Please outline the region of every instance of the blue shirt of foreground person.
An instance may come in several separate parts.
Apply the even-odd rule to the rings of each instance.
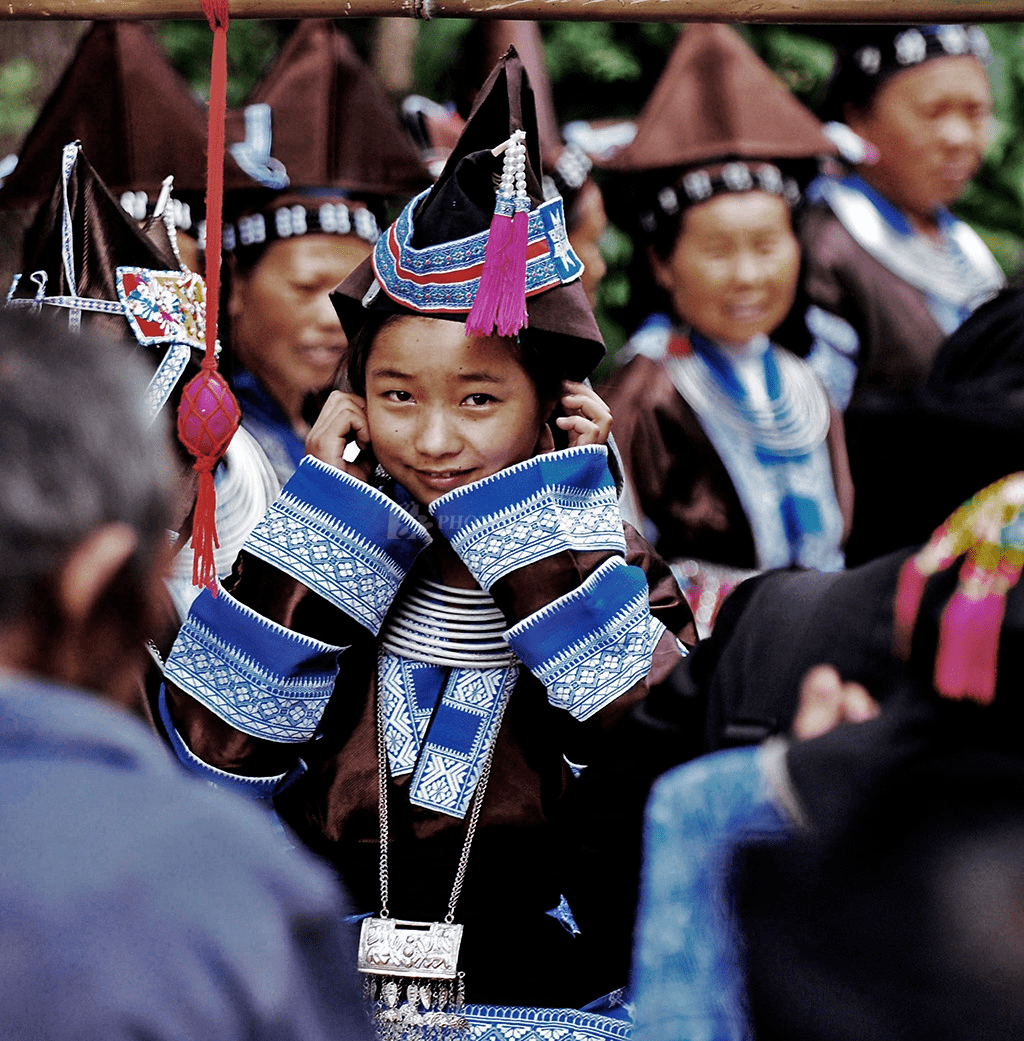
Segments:
[[[0,312],[0,636],[0,1037],[12,1040],[192,1041],[365,1039],[371,1035],[357,993],[343,897],[330,874],[304,856],[289,854],[259,809],[186,778],[148,728],[104,699],[119,701],[138,679],[144,639],[157,610],[171,474],[162,428],[148,429],[142,403],[145,377],[119,347]]]

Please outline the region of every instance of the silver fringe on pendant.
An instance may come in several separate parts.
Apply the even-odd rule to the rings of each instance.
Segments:
[[[463,973],[459,972],[455,979],[434,980],[366,974],[364,982],[364,996],[370,1007],[378,1041],[465,1041],[469,1023],[463,1014],[464,1000]]]

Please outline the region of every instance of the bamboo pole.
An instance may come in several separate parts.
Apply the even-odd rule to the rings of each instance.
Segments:
[[[958,22],[1003,22],[1024,20],[1024,4],[1019,0],[230,0],[231,18],[285,18],[327,17],[492,18],[543,20],[724,22],[747,23]],[[199,0],[0,0],[0,17],[11,19],[60,20],[149,20],[205,18]]]

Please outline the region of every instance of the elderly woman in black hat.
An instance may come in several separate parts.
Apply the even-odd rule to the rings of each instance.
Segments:
[[[656,531],[656,545],[690,584],[689,595],[703,623],[710,623],[721,597],[744,571],[797,564],[833,571],[843,566],[842,546],[853,506],[842,428],[817,377],[799,357],[771,339],[794,307],[801,259],[790,212],[799,194],[792,173],[833,150],[816,119],[789,94],[731,27],[693,25],[685,31],[639,121],[635,140],[607,164],[619,177],[610,199],[627,190],[638,236],[646,243],[651,280],[660,289],[664,311],[651,316],[626,348],[627,362],[604,391],[615,418],[615,435],[641,510]]]
[[[847,31],[822,113],[843,135],[850,173],[820,178],[809,190],[810,206],[801,225],[801,242],[806,258],[805,286],[813,306],[808,321],[819,342],[811,359],[840,409],[872,392],[907,393],[923,386],[941,341],[1003,284],[1003,275],[987,247],[971,228],[948,212],[979,168],[991,134],[992,95],[986,66],[991,50],[981,27],[950,24],[864,27]]]

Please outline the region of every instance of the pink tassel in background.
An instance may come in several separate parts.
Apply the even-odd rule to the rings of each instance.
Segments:
[[[964,564],[959,586],[944,608],[940,621],[934,676],[935,689],[943,696],[956,700],[967,698],[985,705],[990,704],[995,696],[999,643],[1006,602],[1005,582],[997,589],[995,572],[980,567],[970,556]]]

